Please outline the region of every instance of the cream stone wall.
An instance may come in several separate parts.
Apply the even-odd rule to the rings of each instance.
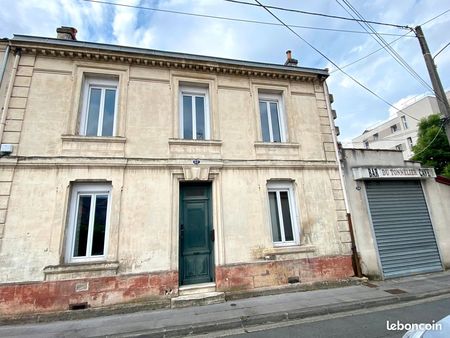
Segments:
[[[2,143],[11,142],[17,144],[13,157],[0,159],[0,224],[3,218],[4,231],[0,240],[0,282],[34,281],[66,278],[58,275],[46,276],[45,271],[54,266],[64,269],[68,210],[71,187],[76,182],[108,182],[112,185],[111,200],[112,205],[107,257],[107,263],[118,264],[118,273],[127,274],[173,270],[178,269],[179,182],[185,179],[184,170],[190,170],[194,159],[199,159],[213,188],[213,224],[216,231],[215,254],[216,265],[258,262],[270,255],[293,259],[350,254],[350,242],[341,187],[323,86],[319,80],[309,82],[284,78],[258,78],[251,76],[222,74],[122,63],[65,59],[52,56],[24,54],[21,58],[18,74],[14,82],[14,99],[8,109],[9,129],[3,136]],[[117,136],[108,138],[78,136],[83,74],[108,74],[119,79]],[[271,180],[289,181],[293,183],[301,243],[294,248],[275,249],[272,242],[267,195],[267,183]],[[184,85],[206,86],[209,92],[211,131],[211,140],[199,141],[179,140],[179,88]],[[276,144],[262,143],[258,104],[258,92],[282,93],[287,142]]]
[[[0,257],[4,263],[0,268],[1,282],[43,280],[43,267],[63,265],[67,231],[67,212],[71,182],[112,182],[112,205],[110,230],[108,238],[107,262],[119,262],[119,273],[133,273],[163,271],[178,267],[178,205],[172,191],[177,191],[178,180],[173,180],[171,171],[165,168],[143,167],[128,168],[118,163],[116,168],[86,168],[66,166],[60,169],[53,169],[48,167],[16,168],[8,212],[8,219],[2,243],[2,251]],[[214,213],[214,226],[217,230],[217,244],[223,252],[217,253],[216,264],[222,265],[263,261],[266,255],[286,251],[286,248],[273,248],[267,197],[267,184],[271,179],[293,183],[301,246],[304,250],[292,252],[291,257],[295,259],[350,254],[350,240],[341,237],[336,220],[341,204],[333,195],[330,178],[338,174],[334,170],[324,169],[309,170],[279,169],[226,168],[219,171],[221,178],[214,183],[213,205],[222,209]],[[172,212],[175,208],[175,218]],[[19,264],[22,268],[16,269]]]
[[[300,235],[300,245],[305,247],[304,252],[295,252],[295,258],[308,258],[320,256],[330,256],[350,253],[350,239],[341,237],[337,225],[337,213],[343,206],[334,198],[331,186],[330,176],[338,175],[337,171],[324,169],[306,170],[297,170],[282,168],[278,169],[274,168],[254,170],[250,169],[246,170],[230,168],[222,171],[223,191],[224,234],[225,250],[225,264],[230,264],[257,261],[263,259],[265,254],[281,252],[286,248],[273,248],[267,193],[267,183],[274,180],[278,182],[288,182],[293,185],[295,202]]]
[[[287,126],[288,146],[287,150],[281,146],[282,157],[305,160],[336,160],[332,157],[326,159],[325,154],[333,144],[330,138],[330,127],[326,110],[325,101],[322,87],[315,88],[314,83],[302,84],[294,84],[287,80],[255,80],[236,77],[224,76],[224,78],[202,74],[129,66],[119,67],[105,63],[93,62],[87,66],[86,62],[57,61],[52,58],[38,57],[35,62],[22,67],[22,73],[32,77],[28,95],[18,102],[13,102],[22,108],[26,105],[26,118],[18,131],[23,130],[18,156],[46,156],[75,155],[86,156],[85,152],[92,150],[81,140],[70,144],[68,140],[63,140],[63,135],[76,135],[80,109],[82,73],[97,74],[130,74],[120,79],[119,88],[120,103],[118,110],[118,119],[123,121],[118,135],[125,138],[124,150],[115,154],[120,157],[131,157],[160,158],[169,156],[169,138],[179,138],[178,118],[179,110],[177,97],[180,83],[209,86],[212,139],[222,141],[221,153],[223,158],[243,159],[254,158],[261,158],[261,152],[270,158],[275,154],[260,149],[261,136],[258,105],[258,91],[283,93],[285,122]]]

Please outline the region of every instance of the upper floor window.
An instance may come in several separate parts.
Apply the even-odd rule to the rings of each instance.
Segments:
[[[402,144],[399,144],[395,146],[396,150],[402,151],[403,149],[403,148]]]
[[[296,212],[293,194],[292,184],[288,183],[268,183],[268,194],[273,243],[277,245],[299,244],[299,232],[296,220]]]
[[[117,94],[118,80],[111,78],[106,78],[86,77],[84,84],[83,95],[83,106],[81,116],[80,134],[87,136],[115,136],[115,125],[117,106]]]
[[[412,150],[413,146],[413,142],[411,137],[408,137],[407,140],[408,145],[410,150]]]
[[[379,134],[377,133],[376,132],[373,136],[373,140],[376,141],[379,139]]]
[[[369,149],[369,141],[368,140],[364,140],[363,143],[365,148],[368,149]]]
[[[106,253],[109,223],[110,197],[111,185],[81,184],[74,186],[71,194],[67,241],[67,261],[72,262],[76,262],[90,260],[100,260],[106,258]]]
[[[204,140],[210,139],[210,124],[208,96],[208,89],[198,87],[181,87],[180,100],[180,104],[181,138],[185,139]]]
[[[401,119],[404,129],[408,129],[407,120],[406,121],[406,116],[401,116]]]
[[[286,140],[283,119],[282,103],[282,99],[281,95],[259,94],[259,107],[261,124],[262,138],[263,142],[285,142]]]
[[[391,129],[391,133],[395,133],[397,130],[397,124],[393,125],[389,128]]]

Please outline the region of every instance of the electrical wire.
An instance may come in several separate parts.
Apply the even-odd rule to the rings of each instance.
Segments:
[[[425,25],[434,20],[447,13],[450,12],[450,9],[448,9],[443,12],[428,20],[420,25],[421,26]]]
[[[390,44],[388,44],[386,40],[379,35],[376,31],[367,21],[357,9],[347,0],[343,0],[343,2],[356,16],[362,20],[364,20],[363,23],[359,22],[358,23],[364,30],[368,32],[367,28],[376,35],[370,35],[382,48],[386,50],[391,57],[403,68],[414,78],[422,85],[427,89],[433,90],[431,86],[410,66],[398,52],[394,50]],[[352,13],[351,13],[343,6],[339,0],[335,0],[349,15],[353,17]]]
[[[165,13],[197,17],[229,21],[233,21],[238,22],[274,26],[283,26],[282,24],[270,22],[255,20],[235,18],[229,17],[195,13],[164,9],[135,5],[130,5],[126,4],[100,0],[81,0],[87,2],[96,3],[121,7],[131,8]],[[291,27],[303,29],[317,30],[322,31],[329,31],[345,33],[362,34],[374,34],[364,31],[351,30],[341,29],[337,29],[322,27],[318,27],[299,25],[288,25]],[[387,36],[403,36],[400,34],[390,33],[386,33],[378,33]]]
[[[305,29],[311,29],[329,31],[333,31],[350,33],[371,34],[376,34],[368,32],[334,29],[319,27],[292,25],[288,25],[283,22],[279,23],[274,23],[262,21],[243,19],[194,13],[162,9],[142,6],[125,4],[99,0],[81,0],[86,2],[97,3],[123,7],[154,11],[168,13],[191,16],[224,20],[248,23],[260,24],[276,26],[285,26],[297,35],[297,33],[291,29],[291,27]],[[333,64],[337,68],[329,74],[339,70],[349,77],[359,85],[374,95],[385,103],[398,111],[402,112],[413,119],[417,120],[417,119],[405,113],[401,110],[397,108],[372,91],[350,75],[343,71],[342,69],[362,60],[385,48],[380,48],[365,56],[342,67],[338,66],[318,50],[315,50]],[[318,13],[289,9],[271,6],[267,6],[265,7],[283,10],[287,10],[297,12],[304,14],[318,15],[322,16],[355,21],[364,21],[349,18],[334,16]],[[408,35],[410,32],[402,35],[387,33],[376,33],[378,34],[396,36],[400,36],[388,44],[391,44]],[[378,24],[397,27],[398,28],[406,28],[411,29],[407,26],[403,26],[371,21],[365,21],[374,24]],[[257,5],[240,1],[226,0],[225,1],[257,6],[265,8],[264,5],[259,4]],[[422,24],[423,25],[445,14],[450,11],[450,9],[434,17]],[[311,47],[315,49],[313,46],[304,40]],[[273,14],[269,10],[269,14]],[[299,35],[298,37],[303,40]]]
[[[314,50],[329,62],[338,69],[345,75],[361,87],[385,103],[397,111],[401,112],[407,116],[413,119],[418,121],[418,119],[404,112],[403,110],[399,109],[387,101],[379,95],[363,84],[358,80],[348,73],[342,69],[332,60],[322,52],[301,36],[290,27],[283,22],[279,17],[274,14],[267,8],[258,1],[260,0],[253,0],[257,3],[271,15],[301,40]]]
[[[232,0],[225,0],[225,1],[239,4],[253,6],[262,7],[266,9],[273,9],[278,10],[298,13],[308,15],[318,16],[336,19],[351,21],[363,21],[358,19],[326,14],[322,13],[299,10],[290,8],[280,7],[275,6],[263,5],[258,2],[258,4],[245,2],[246,1]],[[400,25],[388,23],[379,22],[375,21],[369,21],[369,23],[378,25],[382,25],[399,28],[404,29],[409,29],[411,28],[405,25]]]
[[[383,50],[383,48],[378,48],[380,49],[375,50],[363,57],[362,57],[343,66],[341,66],[342,69],[352,65],[367,58],[376,53],[379,51]],[[450,8],[441,13],[420,24],[420,26],[423,26],[436,19],[444,15],[449,12],[450,12]],[[412,32],[407,32],[406,34],[402,35],[398,38],[390,42],[389,45],[391,45]],[[335,72],[339,70],[337,69],[330,71],[330,75],[331,74]],[[408,36],[411,37],[413,36]],[[421,94],[417,95],[418,96]]]
[[[384,49],[384,47],[381,47],[362,57],[347,64],[343,66],[341,66],[341,69],[343,69],[352,65],[367,58],[380,51]],[[391,45],[398,41],[402,38],[407,36],[412,32],[407,32],[407,33],[402,35],[398,38],[393,40],[394,41],[389,42],[389,45]],[[330,71],[330,75],[331,74],[335,72],[339,70],[337,69]],[[408,37],[412,37],[414,36],[410,36]]]
[[[430,147],[432,144],[437,138],[441,132],[445,124],[446,123],[442,123],[437,133],[433,139],[428,145],[419,152],[414,154],[414,156],[418,156],[416,155],[420,154]]]
[[[442,48],[437,52],[433,58],[434,59],[443,51],[450,45],[450,42],[448,43]]]

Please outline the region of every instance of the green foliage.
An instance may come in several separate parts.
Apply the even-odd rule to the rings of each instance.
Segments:
[[[442,172],[441,171],[441,175],[446,177],[449,178],[450,178],[450,164],[447,164],[444,168]]]
[[[450,177],[450,147],[444,128],[441,128],[442,123],[440,115],[434,114],[422,119],[419,124],[418,137],[418,142],[413,148],[415,155],[411,158],[414,160],[419,161],[425,166],[430,166],[435,168],[437,174]]]

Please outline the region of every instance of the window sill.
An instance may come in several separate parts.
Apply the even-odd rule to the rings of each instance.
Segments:
[[[254,144],[255,148],[292,148],[296,149],[300,147],[299,143],[278,142],[255,142]]]
[[[119,267],[119,262],[84,262],[82,263],[67,263],[62,265],[50,266],[45,267],[44,270],[45,280],[48,281],[61,280],[82,278],[93,277],[101,277],[112,276],[116,275]]]
[[[73,142],[90,142],[111,143],[125,143],[127,138],[123,137],[115,136],[111,137],[99,136],[94,137],[94,136],[71,135],[70,135],[62,135],[62,139],[64,143],[64,141]]]
[[[180,139],[169,139],[169,145],[184,145],[203,146],[220,146],[222,145],[222,141],[218,140],[200,140]]]
[[[312,245],[294,245],[290,246],[276,246],[270,250],[270,253],[279,255],[288,254],[298,253],[311,252],[315,252],[316,250],[316,246]]]
[[[313,253],[316,251],[316,246],[312,245],[294,245],[290,246],[275,246],[271,248],[264,250],[264,255],[262,258],[265,260],[272,260],[276,261],[283,260],[298,259],[305,258],[310,256],[306,254]]]

